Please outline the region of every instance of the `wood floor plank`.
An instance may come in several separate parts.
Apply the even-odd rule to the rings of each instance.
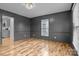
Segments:
[[[12,56],[10,55],[17,56],[68,56],[66,55],[70,56],[74,56],[72,55],[76,54],[76,52],[71,46],[69,43],[61,42],[51,40],[47,39],[49,40],[45,39],[47,40],[43,39],[29,38],[31,39],[24,39],[16,41],[15,42],[11,47],[11,45],[6,47],[5,46],[1,46],[0,44],[0,55],[3,56]]]

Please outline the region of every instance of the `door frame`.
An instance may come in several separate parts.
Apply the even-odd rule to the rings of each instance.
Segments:
[[[2,17],[2,20],[4,16],[10,18],[10,29],[9,27],[10,31],[10,39],[12,39],[12,44],[14,44],[14,17],[9,16],[5,15],[2,15],[1,19]],[[3,37],[1,41],[2,41],[2,45],[3,44],[3,40],[4,42]],[[1,25],[1,32],[2,30],[2,24]],[[2,23],[2,21],[0,22]]]
[[[15,18],[11,17],[10,24],[10,39],[12,39],[14,45],[14,19]]]

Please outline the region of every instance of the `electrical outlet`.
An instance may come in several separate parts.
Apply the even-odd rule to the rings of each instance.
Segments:
[[[54,40],[55,39],[58,37],[54,36]]]

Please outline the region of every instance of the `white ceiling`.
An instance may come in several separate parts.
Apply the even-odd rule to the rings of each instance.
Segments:
[[[29,10],[25,7],[23,3],[0,3],[0,9],[6,10],[20,15],[31,18],[34,17],[45,15],[59,12],[66,11],[70,10],[72,4],[70,3],[36,3],[34,8],[30,10]]]

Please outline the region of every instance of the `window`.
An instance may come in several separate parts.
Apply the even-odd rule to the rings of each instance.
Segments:
[[[41,20],[41,36],[49,36],[49,20],[47,19],[43,19],[45,20]]]

